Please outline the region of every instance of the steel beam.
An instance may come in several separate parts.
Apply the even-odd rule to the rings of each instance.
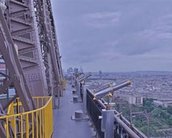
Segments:
[[[4,122],[3,121],[5,120],[0,120],[0,138],[5,138],[6,136],[6,132],[3,124]],[[5,113],[1,104],[0,102],[0,116],[5,115]]]
[[[59,50],[57,42],[56,34],[55,29],[54,19],[53,18],[51,6],[51,2],[48,0],[34,0],[34,7],[37,9],[36,14],[36,18],[39,25],[38,24],[39,32],[39,36],[41,44],[42,53],[46,70],[46,78],[48,86],[49,94],[53,95],[58,96],[58,106],[60,103],[59,104],[60,99],[60,96],[62,92],[62,88],[61,84],[63,77],[61,64]]]
[[[3,93],[5,93],[8,89],[12,82],[11,78],[10,80],[5,80],[5,81],[1,87],[0,85],[0,94]]]
[[[36,20],[35,10],[34,5],[34,1],[32,0],[6,0],[6,4],[8,8],[5,11],[6,18],[9,30],[16,49],[17,51],[17,56],[18,58],[24,73],[23,72],[25,79],[26,77],[26,82],[30,90],[29,90],[32,95],[33,96],[37,96],[48,95],[48,91],[46,79],[45,74],[45,68],[43,62],[43,58],[41,52],[40,41],[38,31],[38,23]]]
[[[2,55],[10,74],[10,78],[11,78],[14,84],[14,86],[16,89],[18,95],[21,99],[23,105],[26,111],[32,110],[34,109],[34,105],[31,94],[30,93],[28,86],[26,85],[26,81],[24,77],[23,71],[20,64],[19,60],[17,56],[17,54],[14,43],[13,41],[9,30],[3,14],[1,8],[0,11],[0,43],[0,50]]]

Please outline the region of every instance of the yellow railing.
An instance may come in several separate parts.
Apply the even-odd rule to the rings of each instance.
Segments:
[[[6,137],[9,138],[13,137],[16,138],[48,138],[52,137],[53,129],[53,120],[52,101],[52,97],[47,97],[35,97],[33,98],[36,108],[35,110],[25,112],[23,107],[20,101],[20,99],[16,99],[16,101],[10,104],[9,108],[8,109],[7,115],[3,116],[0,116],[0,121],[2,121],[3,122],[6,133]]]

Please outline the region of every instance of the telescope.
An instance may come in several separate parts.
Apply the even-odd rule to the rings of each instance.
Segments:
[[[83,73],[77,75],[80,75],[76,78],[82,78],[86,75]]]
[[[109,82],[109,83],[104,84],[96,89],[94,89],[94,93],[96,93],[103,90],[108,88],[114,86],[114,83],[113,82]]]
[[[91,74],[87,74],[89,75],[84,75],[83,77],[79,78],[78,79],[79,82],[81,82],[91,76]]]
[[[127,81],[118,85],[112,86],[108,88],[101,90],[94,94],[94,99],[100,99],[108,94],[110,94],[117,90],[121,89],[122,88],[130,85],[131,83],[131,81]]]

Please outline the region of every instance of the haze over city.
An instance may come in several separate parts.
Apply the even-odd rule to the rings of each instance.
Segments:
[[[172,47],[172,0],[146,0],[142,1],[134,0],[110,0],[106,1],[102,0],[84,0],[86,1],[74,0],[70,1],[66,0],[53,0],[53,7],[57,30],[59,44],[60,46],[60,51],[62,56],[63,68],[66,69],[70,67],[81,67],[86,71],[98,71],[98,70],[114,72],[125,71],[123,72],[134,71],[172,71],[172,53],[171,55]]]

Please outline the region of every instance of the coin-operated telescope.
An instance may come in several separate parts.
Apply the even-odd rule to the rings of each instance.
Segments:
[[[122,88],[130,85],[131,83],[131,81],[127,81],[121,84],[110,87],[106,89],[104,89],[94,94],[94,99],[100,99],[109,94],[112,94],[113,92]]]
[[[82,101],[83,100],[83,96],[84,86],[86,79],[91,76],[91,74],[87,74],[87,75],[83,73],[81,74],[76,77],[75,78],[75,85],[74,85],[76,89],[76,94],[81,96]]]
[[[104,90],[110,87],[112,87],[116,84],[113,82],[110,82],[106,83],[95,89],[94,88],[94,93],[96,93],[100,91]]]
[[[118,85],[112,85],[112,86],[105,89],[103,89],[94,94],[94,99],[92,100],[100,100],[104,97],[107,97],[108,103],[107,102],[106,107],[108,110],[112,108],[110,107],[114,104],[112,102],[111,104],[113,92],[120,89],[130,85],[131,83],[131,81],[127,81]]]
[[[81,82],[85,80],[91,76],[91,74],[87,74],[86,76],[85,74],[83,75],[80,77],[80,76],[77,78],[79,82]]]

